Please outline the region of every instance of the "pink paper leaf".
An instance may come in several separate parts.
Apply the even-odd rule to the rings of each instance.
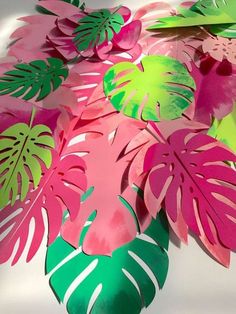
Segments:
[[[214,246],[235,250],[236,246],[236,225],[235,221],[236,217],[236,178],[235,171],[222,161],[236,161],[236,157],[233,153],[219,145],[217,141],[206,135],[201,133],[194,134],[189,129],[184,129],[174,132],[166,141],[156,128],[158,136],[162,139],[162,142],[153,145],[148,151],[145,158],[144,171],[149,172],[148,179],[145,189],[145,199],[151,193],[156,199],[156,209],[163,203],[168,216],[169,221],[173,224],[178,224],[179,215],[181,214],[185,223],[192,232],[198,236],[208,248],[212,254],[217,254],[216,258],[222,262],[226,263],[227,258],[223,261],[219,255],[223,253],[224,258],[227,253],[222,250],[214,250]],[[157,212],[152,210],[154,216]],[[175,231],[182,230],[177,227]]]
[[[43,211],[45,210],[47,214],[48,226],[48,245],[54,241],[60,231],[62,220],[64,210],[68,209],[71,221],[76,218],[80,204],[80,194],[86,190],[85,163],[80,157],[72,155],[61,159],[55,152],[53,160],[53,163],[50,169],[46,171],[37,189],[30,191],[27,196],[26,201],[22,202],[18,200],[13,207],[7,206],[0,211],[0,219],[1,223],[0,232],[1,237],[0,244],[0,263],[4,263],[10,258],[17,242],[18,246],[12,262],[12,265],[18,261],[24,250],[29,234],[31,223],[34,223],[33,235],[27,255],[27,262],[29,262],[35,255],[42,241],[45,231],[45,225],[43,217]]]
[[[202,48],[201,46],[204,39],[210,36],[200,28],[196,27],[187,28],[183,28],[176,30],[164,30],[152,32],[146,29],[153,24],[158,18],[162,17],[171,16],[177,14],[177,11],[168,4],[163,2],[156,2],[144,6],[137,11],[133,19],[139,19],[142,23],[143,26],[139,42],[143,49],[143,52],[148,55],[157,55],[159,54],[169,56],[174,58],[185,64],[190,71],[192,70],[191,60],[198,64],[200,59],[203,55]]]
[[[88,180],[88,186],[93,187],[93,192],[86,201],[82,203],[78,216],[74,222],[67,221],[62,228],[62,235],[64,239],[77,248],[84,224],[92,212],[96,211],[96,217],[91,226],[83,242],[83,250],[88,254],[97,254],[110,255],[112,251],[124,244],[132,240],[140,230],[143,231],[150,221],[150,217],[145,207],[142,199],[136,192],[128,182],[127,172],[129,168],[130,164],[138,149],[133,149],[129,154],[124,154],[124,150],[130,141],[145,125],[145,124],[124,117],[121,123],[119,117],[117,122],[117,117],[121,115],[116,113],[80,127],[80,122],[75,120],[73,129],[69,132],[69,136],[72,141],[64,153],[84,153],[83,159],[85,160],[87,167],[86,173]],[[138,227],[136,220],[121,200],[121,199],[130,205],[135,212],[138,220]],[[86,140],[77,142],[76,141],[83,133]]]

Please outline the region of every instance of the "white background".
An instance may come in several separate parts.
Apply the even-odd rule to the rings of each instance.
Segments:
[[[158,294],[155,302],[146,310],[142,313],[151,314],[236,314],[236,255],[232,254],[231,264],[230,269],[226,269],[211,259],[198,245],[193,238],[189,237],[189,246],[182,245],[179,247],[171,243],[169,251],[170,264],[168,277],[163,290]],[[19,263],[15,266],[11,268],[10,263],[0,266],[0,314],[65,314],[66,312],[63,305],[59,305],[48,285],[48,278],[44,276],[45,240],[34,260],[27,264],[25,262],[25,256],[22,257]],[[20,24],[15,18],[34,12],[34,5],[37,0],[0,0],[0,56],[4,56],[9,34]],[[99,1],[87,0],[86,5],[93,7],[106,7],[121,4],[121,1],[117,1],[107,0]],[[123,0],[122,4],[126,5],[134,9],[151,1],[143,0]],[[169,3],[177,4],[180,2],[168,0]]]

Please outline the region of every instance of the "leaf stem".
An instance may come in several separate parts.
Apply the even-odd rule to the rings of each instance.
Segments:
[[[35,106],[33,106],[31,114],[30,122],[29,127],[32,128],[33,121],[35,117],[36,111],[36,110]]]

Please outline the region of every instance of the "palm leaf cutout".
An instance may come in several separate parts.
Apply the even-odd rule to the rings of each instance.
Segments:
[[[104,89],[105,93],[109,98],[116,110],[121,111],[128,116],[138,119],[157,121],[164,119],[170,120],[180,117],[185,109],[190,105],[193,100],[193,91],[195,88],[195,83],[185,67],[178,61],[172,58],[164,56],[147,56],[142,59],[141,64],[142,70],[133,63],[127,62],[119,63],[111,67],[105,75],[104,80]]]
[[[221,120],[215,119],[211,128],[209,129],[208,134],[213,137],[227,145],[235,154],[236,152],[236,142],[235,138],[236,130],[236,105],[234,105],[234,108],[232,112]]]
[[[152,220],[150,227],[145,231],[143,235],[139,236],[131,242],[116,250],[111,257],[106,256],[86,255],[80,248],[76,250],[67,243],[60,236],[48,249],[46,263],[46,272],[50,277],[50,284],[58,300],[66,304],[68,313],[78,314],[85,313],[97,314],[101,313],[106,314],[133,314],[140,313],[142,308],[149,306],[156,294],[156,285],[162,288],[165,281],[168,269],[168,257],[165,249],[168,249],[168,229],[165,216],[161,212],[156,220]],[[91,222],[89,220],[83,230],[85,234]]]
[[[79,25],[75,30],[74,33],[76,36],[74,39],[74,43],[75,43],[79,51],[83,51],[89,49],[93,49],[96,45],[100,45],[107,41],[111,41],[113,38],[115,33],[119,33],[124,22],[123,18],[118,12],[119,6],[114,12],[110,12],[110,11],[106,9],[102,9],[98,11],[92,12],[78,21]]]
[[[40,101],[58,88],[62,84],[63,80],[67,78],[68,74],[68,69],[64,65],[62,60],[55,58],[48,58],[47,62],[42,60],[37,60],[33,61],[28,64],[22,63],[14,65],[15,69],[4,73],[4,76],[0,77],[0,95],[4,95],[9,94],[14,97],[20,97],[26,100],[32,99],[33,97],[37,97],[35,101]]]
[[[81,3],[81,1],[79,0],[61,0],[63,1],[73,5],[83,10],[85,6],[85,3]]]
[[[32,179],[34,188],[36,188],[40,181],[42,173],[41,162],[48,168],[50,167],[52,160],[51,150],[54,146],[54,142],[51,131],[47,126],[40,124],[33,126],[32,125],[34,113],[32,115],[30,125],[23,123],[18,123],[13,125],[0,134],[0,208],[4,207],[10,201],[12,206],[13,206],[19,194],[20,200],[24,200],[29,189],[30,182]]]
[[[180,7],[178,10],[180,14],[175,16],[166,17],[158,19],[158,23],[153,25],[147,29],[152,30],[163,28],[184,27],[206,25],[229,24],[221,27],[226,28],[226,29],[236,23],[236,2],[233,0],[200,0],[195,4],[189,8]],[[224,36],[228,37],[226,31]],[[214,26],[213,29],[214,32]]]

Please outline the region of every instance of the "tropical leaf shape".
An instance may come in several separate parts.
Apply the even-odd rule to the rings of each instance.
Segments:
[[[93,49],[96,45],[100,45],[104,43],[113,39],[114,35],[119,33],[121,29],[122,25],[124,25],[124,20],[122,16],[118,13],[119,7],[113,12],[106,9],[102,9],[98,11],[92,12],[78,21],[79,25],[75,30],[74,33],[76,36],[73,40],[77,47],[79,51],[83,51],[89,49]]]
[[[51,150],[54,146],[54,141],[51,135],[51,130],[45,125],[40,124],[33,126],[22,123],[17,123],[7,129],[0,134],[0,188],[1,186],[0,194],[0,208],[4,207],[10,201],[13,207],[18,194],[22,202],[24,200],[28,192],[31,179],[33,182],[33,187],[36,188],[40,181],[42,173],[42,167],[41,162],[48,168],[50,168],[52,160]]]
[[[176,32],[176,29],[159,30],[155,32],[151,32],[146,29],[156,21],[156,19],[165,16],[172,16],[174,9],[170,4],[159,2],[155,2],[142,6],[135,14],[134,19],[139,19],[142,23],[142,31],[139,39],[139,43],[142,47],[143,53],[147,55],[165,55],[176,59],[185,65],[191,73],[192,67],[191,62],[199,63],[199,60],[203,55],[201,48],[202,43],[205,38],[209,39],[209,35],[199,27],[184,28],[180,31]]]
[[[118,63],[109,69],[104,78],[104,88],[106,95],[110,100],[116,110],[121,111],[128,116],[138,119],[157,121],[164,119],[168,120],[177,118],[181,116],[185,109],[187,109],[193,100],[193,91],[195,88],[195,83],[185,67],[178,61],[172,58],[165,56],[147,56],[142,59],[141,64],[141,69],[134,64],[127,62]]]
[[[89,198],[81,204],[81,208],[75,221],[72,222],[68,221],[63,225],[61,233],[63,238],[76,248],[77,246],[85,223],[92,212],[96,211],[97,215],[92,224],[83,242],[83,249],[86,254],[94,254],[111,255],[112,251],[135,238],[137,232],[141,232],[147,227],[150,222],[150,216],[147,211],[142,198],[137,193],[129,183],[127,178],[128,170],[133,158],[139,149],[139,142],[133,149],[126,153],[124,151],[131,139],[145,127],[145,123],[130,119],[121,114],[115,112],[85,125],[81,120],[75,119],[65,137],[70,139],[70,143],[64,152],[65,154],[84,153],[83,158],[87,167],[86,173],[88,181],[88,186],[93,187],[93,192]],[[76,140],[84,137],[84,140]],[[127,206],[132,209],[128,211]]]
[[[55,58],[48,58],[47,62],[43,60],[37,60],[33,61],[28,64],[24,63],[20,63],[14,66],[15,70],[7,71],[9,72],[4,73],[4,76],[0,77],[0,95],[4,95],[9,94],[14,97],[22,97],[25,101],[36,97],[36,101],[40,101],[58,88],[62,84],[63,80],[67,78],[68,74],[68,69],[64,65],[62,60]]]
[[[210,28],[211,32],[216,35],[219,36],[227,38],[236,38],[236,24],[221,24],[219,25],[212,25]]]
[[[147,307],[153,301],[157,289],[163,287],[166,277],[168,269],[168,257],[166,251],[168,247],[168,229],[165,216],[161,212],[156,221],[153,219],[151,224],[144,234],[138,237],[131,242],[113,252],[112,257],[102,256],[91,256],[84,254],[80,247],[77,251],[67,243],[60,237],[48,248],[46,262],[46,272],[50,277],[50,284],[58,300],[64,302],[67,307],[68,313],[73,314],[79,313],[128,314],[140,313],[142,308]],[[75,285],[68,295],[68,289],[73,282]],[[90,226],[86,226],[83,231],[84,234]],[[87,221],[87,225],[91,222]]]
[[[179,14],[174,16],[166,17],[158,19],[158,23],[151,26],[147,29],[152,30],[164,28],[183,27],[195,26],[206,25],[229,24],[224,26],[226,29],[236,23],[236,2],[233,0],[200,0],[188,9],[183,6],[178,8]],[[227,31],[223,34],[227,35]]]
[[[186,226],[198,236],[201,238],[206,237],[211,244],[216,245],[219,240],[224,247],[231,249],[236,249],[236,240],[233,235],[236,231],[236,225],[235,221],[236,215],[236,178],[235,171],[222,161],[236,161],[236,156],[230,151],[224,148],[214,139],[207,135],[200,133],[195,134],[186,128],[173,133],[167,140],[160,136],[163,142],[155,144],[149,149],[145,158],[144,168],[149,174],[144,193],[147,207],[150,209],[149,202],[152,198],[156,198],[157,208],[163,202],[165,208],[170,222],[178,224],[182,218],[182,224]],[[155,126],[157,135],[159,131]],[[157,214],[154,209],[153,214]]]
[[[236,105],[234,105],[234,108],[232,112],[221,120],[214,119],[213,125],[211,127],[208,132],[209,135],[213,137],[227,145],[235,154],[236,152],[236,142],[235,138],[236,130]]]
[[[19,244],[14,254],[12,264],[15,264],[21,256],[28,240],[30,230],[34,230],[27,254],[27,263],[31,260],[36,253],[42,241],[45,231],[45,226],[43,218],[43,211],[45,210],[47,214],[48,226],[48,244],[52,243],[59,233],[62,223],[63,211],[68,209],[71,220],[75,219],[78,213],[80,205],[80,195],[83,194],[87,187],[86,183],[85,168],[85,164],[81,158],[75,155],[67,156],[63,158],[54,153],[52,166],[50,170],[46,170],[38,188],[30,191],[27,195],[25,202],[17,200],[13,207],[9,205],[0,211],[0,263],[4,263],[10,258],[17,243]],[[30,228],[30,224],[34,221],[35,226]]]
[[[83,2],[82,4],[80,0],[61,0],[63,1],[73,5],[81,9],[84,9],[85,4]]]

